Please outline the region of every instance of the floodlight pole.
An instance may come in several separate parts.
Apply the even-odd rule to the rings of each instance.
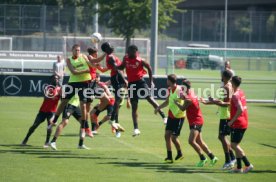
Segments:
[[[151,41],[150,62],[152,69],[153,76],[155,73],[156,75],[157,67],[156,63],[157,61],[157,50],[158,32],[158,0],[153,0],[152,3],[152,8],[151,25]]]
[[[227,41],[227,32],[228,26],[227,28],[228,22],[228,0],[225,0],[225,15],[224,19],[225,17],[224,30],[224,49],[225,47],[224,55],[224,59],[226,62],[226,58],[227,54],[226,56]]]
[[[99,6],[97,2],[94,7],[94,9],[96,12],[93,18],[93,30],[94,32],[98,32],[98,12],[97,12],[99,8]]]

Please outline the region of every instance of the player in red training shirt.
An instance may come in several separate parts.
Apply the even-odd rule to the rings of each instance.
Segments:
[[[111,84],[114,90],[115,100],[115,101],[112,114],[111,117],[111,122],[114,122],[119,123],[119,113],[120,105],[122,101],[124,94],[124,90],[127,85],[127,83],[126,79],[125,79],[122,71],[116,69],[115,65],[119,65],[121,64],[121,60],[117,57],[114,54],[114,47],[108,42],[104,42],[101,46],[102,51],[106,53],[106,66],[110,71],[110,78]],[[120,136],[120,135],[119,131],[116,131],[116,136]]]
[[[200,110],[198,98],[197,97],[191,88],[191,82],[186,79],[183,80],[184,89],[183,94],[181,98],[184,100],[184,104],[182,105],[176,100],[175,99],[175,103],[182,111],[186,110],[186,115],[189,123],[190,131],[189,139],[189,143],[194,149],[198,154],[200,158],[200,161],[195,165],[198,167],[202,167],[207,163],[207,159],[203,154],[202,150],[203,151],[208,155],[211,161],[210,160],[210,165],[213,166],[218,160],[218,158],[214,156],[212,152],[210,150],[207,145],[203,140],[202,135],[202,128],[204,121],[201,110]]]
[[[132,116],[134,127],[134,131],[133,136],[136,136],[140,134],[140,130],[138,128],[138,102],[140,98],[144,98],[156,109],[159,105],[154,99],[151,95],[149,87],[145,81],[143,77],[147,73],[144,69],[144,67],[148,70],[150,85],[150,89],[154,86],[152,74],[152,70],[149,64],[143,59],[138,55],[138,49],[136,45],[130,45],[127,50],[127,54],[124,58],[122,64],[117,66],[118,69],[125,69],[126,71],[128,82],[128,95],[130,99],[132,107]],[[163,119],[164,123],[166,123],[167,119],[163,111],[159,109],[159,113]]]
[[[118,123],[116,123],[113,121],[111,119],[113,112],[115,102],[115,98],[114,97],[109,90],[107,86],[104,82],[100,82],[100,75],[98,72],[96,75],[96,85],[95,89],[96,93],[96,97],[100,99],[100,103],[95,106],[90,113],[91,118],[91,122],[95,124],[95,128],[93,128],[93,133],[96,134],[97,134],[97,130],[101,124],[102,125],[105,122],[109,120],[111,120],[110,122],[111,126],[116,130],[124,132],[124,128]],[[98,121],[98,117],[101,112],[105,110],[107,110],[107,114],[99,123]]]
[[[236,173],[246,173],[252,170],[253,169],[253,165],[249,162],[243,150],[239,145],[248,126],[248,115],[245,96],[243,92],[239,87],[241,83],[241,78],[237,76],[233,76],[231,81],[234,92],[233,97],[232,95],[230,106],[231,106],[230,111],[230,122],[228,122],[228,124],[231,128],[231,147],[235,150],[237,162],[237,168],[232,170],[231,172]],[[240,161],[243,161],[245,165],[245,169],[242,169],[242,162]]]
[[[28,132],[21,144],[22,145],[27,145],[28,140],[29,138],[38,126],[47,119],[47,123],[49,127],[50,123],[50,119],[54,116],[55,111],[56,113],[58,103],[60,98],[60,93],[61,89],[59,85],[59,81],[58,76],[52,75],[51,78],[51,83],[49,86],[45,87],[45,95],[44,100],[42,104],[34,122],[32,126],[30,127]],[[46,142],[45,140],[44,148],[46,148],[50,146],[49,139],[50,141],[50,137],[52,130],[50,127],[48,130],[47,128]]]

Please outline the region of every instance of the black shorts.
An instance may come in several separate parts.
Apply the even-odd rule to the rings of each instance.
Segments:
[[[71,116],[72,114],[73,116],[76,120],[79,120],[81,117],[82,116],[80,108],[72,105],[71,104],[67,104],[66,108],[64,109],[62,118],[65,119],[69,119]]]
[[[35,119],[35,123],[41,123],[45,121],[46,118],[48,123],[49,124],[51,119],[54,115],[56,113],[52,112],[45,112],[39,111]]]
[[[191,125],[189,126],[191,131],[192,129],[195,130],[199,131],[200,133],[202,130],[202,126],[204,125]]]
[[[184,124],[184,118],[175,118],[173,119],[169,117],[168,118],[165,130],[168,131],[166,130],[172,131],[172,135],[179,136],[182,128],[183,122]]]
[[[111,77],[111,84],[114,90],[113,90],[115,97],[116,100],[119,99],[125,95],[123,94],[124,92],[121,93],[120,90],[119,92],[117,91],[123,88],[126,87],[125,83],[122,77],[121,77],[117,74]]]
[[[220,119],[219,130],[219,135],[223,135],[224,136],[230,135],[230,131],[231,131],[230,127],[228,126],[228,122],[231,120],[225,119]]]
[[[78,89],[78,94],[80,101],[85,102],[87,102],[87,98],[91,97],[93,94],[94,93],[87,92],[89,87],[89,83],[87,82],[72,82],[65,85],[63,86],[65,86],[65,90],[66,94],[64,97],[64,98],[69,100],[75,95],[75,91]]]
[[[243,137],[246,130],[247,129],[237,129],[231,128],[231,142],[234,143],[240,143]]]
[[[151,96],[150,90],[147,83],[146,83],[144,79],[141,79],[141,80],[133,82],[130,82],[128,85],[128,95],[130,99],[131,103],[133,101],[137,101],[138,103],[138,100],[142,98],[143,99],[147,97]]]

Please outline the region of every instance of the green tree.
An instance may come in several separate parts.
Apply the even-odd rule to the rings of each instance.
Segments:
[[[151,21],[151,10],[152,0],[111,0],[113,1],[107,0],[97,0],[100,6],[99,10],[100,20],[99,22],[102,23],[112,30],[116,34],[125,38],[126,40],[126,48],[130,44],[130,40],[135,34],[135,30],[141,31],[150,27]],[[177,4],[184,1],[182,0],[173,0],[175,1],[167,0],[159,0],[158,15],[159,22],[158,23],[158,29],[161,30],[166,28],[172,22],[176,22],[173,18],[173,14],[177,11],[182,11],[177,8]]]

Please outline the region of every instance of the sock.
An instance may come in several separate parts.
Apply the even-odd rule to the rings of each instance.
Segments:
[[[213,160],[215,156],[211,153],[208,154],[208,155],[211,160]]]
[[[57,137],[54,136],[52,140],[51,139],[51,143],[54,142],[56,142]]]
[[[229,163],[230,161],[230,153],[229,152],[225,152],[225,163]]]
[[[99,115],[101,111],[100,111],[97,109],[95,113],[95,115],[99,116],[97,115]]]
[[[167,151],[167,157],[168,159],[172,159],[172,151]]]
[[[104,123],[101,121],[100,120],[99,125],[102,125]]]
[[[85,121],[84,126],[85,128],[89,128],[88,121]]]
[[[243,155],[242,159],[245,165],[246,166],[250,166],[250,163],[245,155],[244,157]]]
[[[80,139],[79,142],[79,146],[82,146],[83,144],[83,139]]]
[[[166,117],[163,111],[159,110],[159,113],[162,118],[165,118]]]
[[[84,129],[85,127],[85,123],[86,121],[85,120],[81,120],[81,129]]]
[[[53,123],[56,123],[59,117],[59,115],[55,115],[53,121]]]
[[[96,130],[96,124],[92,122],[91,126],[91,130],[94,131]]]
[[[178,156],[182,156],[183,155],[181,150],[178,150],[177,153]]]
[[[47,132],[46,139],[45,143],[49,143],[52,130],[53,129],[48,129]]]
[[[138,122],[133,122],[134,125],[134,129],[138,129]]]
[[[205,156],[202,154],[199,155],[200,159],[201,160],[206,160]]]
[[[236,159],[234,154],[233,150],[229,150],[231,160],[235,160]]]
[[[241,158],[236,158],[237,160],[237,169],[241,169],[242,167]]]

